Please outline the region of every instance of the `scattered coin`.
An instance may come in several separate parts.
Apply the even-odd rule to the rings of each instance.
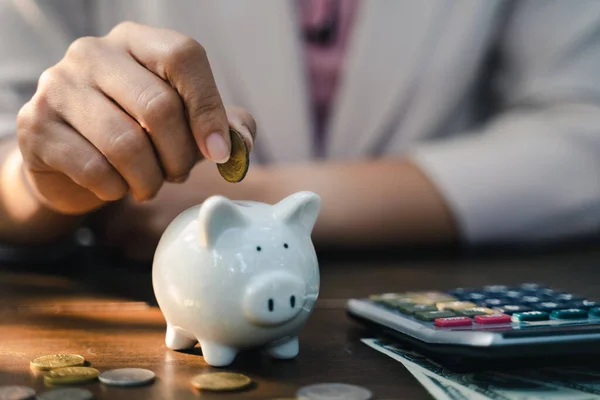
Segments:
[[[65,367],[51,370],[44,378],[44,381],[49,384],[72,384],[86,382],[97,378],[99,374],[99,370],[89,367]]]
[[[155,378],[155,373],[147,369],[135,368],[123,368],[119,369],[115,369],[106,371],[100,374],[99,379],[102,383],[113,386],[138,386],[146,384],[154,380]]]
[[[371,399],[372,395],[371,391],[359,386],[339,383],[323,383],[303,387],[298,390],[297,395],[299,397],[304,397],[311,400],[367,400]]]
[[[0,386],[0,400],[33,400],[35,397],[35,390],[31,388],[23,386],[12,385],[8,386]]]
[[[93,394],[89,391],[84,389],[76,388],[66,388],[62,389],[58,389],[49,391],[42,394],[37,397],[37,400],[91,400],[94,398]]]
[[[192,380],[192,385],[198,389],[217,391],[226,391],[242,389],[250,385],[252,381],[250,378],[242,374],[226,372],[217,372],[213,373],[206,373],[195,376]]]
[[[85,360],[82,356],[74,354],[55,354],[53,355],[47,355],[41,356],[36,358],[30,362],[30,367],[35,369],[42,370],[51,370],[57,368],[69,367],[74,366],[79,366],[84,364]]]
[[[240,133],[230,128],[231,146],[231,151],[229,160],[225,163],[217,164],[217,167],[222,177],[227,181],[233,183],[240,182],[245,176],[249,167],[249,151],[247,146]]]

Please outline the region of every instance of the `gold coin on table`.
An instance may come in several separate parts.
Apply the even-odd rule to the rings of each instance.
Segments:
[[[229,160],[225,163],[217,164],[217,167],[222,177],[227,181],[233,183],[239,182],[244,179],[249,167],[249,152],[248,147],[240,133],[230,128],[231,146],[231,151]]]
[[[192,380],[192,385],[198,389],[217,391],[228,391],[241,389],[249,386],[252,382],[250,378],[242,374],[227,372],[217,372],[213,373],[206,373],[195,376]]]
[[[88,367],[66,367],[51,370],[44,378],[44,381],[49,384],[74,384],[89,381],[95,379],[99,376],[99,372],[97,369]]]
[[[53,355],[46,355],[38,357],[31,361],[30,362],[30,367],[39,370],[50,370],[59,368],[84,365],[85,361],[84,357],[76,354],[55,354]]]

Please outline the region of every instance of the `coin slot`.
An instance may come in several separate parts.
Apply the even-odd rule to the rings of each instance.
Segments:
[[[293,294],[290,298],[290,302],[291,308],[295,308],[296,299],[294,295]]]
[[[273,312],[274,308],[274,300],[271,298],[269,298],[268,301],[268,308],[270,312]]]

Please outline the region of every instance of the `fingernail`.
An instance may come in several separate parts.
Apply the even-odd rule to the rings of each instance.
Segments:
[[[215,162],[220,163],[224,163],[229,159],[230,153],[230,144],[227,142],[225,140],[220,133],[213,133],[208,136],[206,140],[206,144],[209,154],[210,158]]]

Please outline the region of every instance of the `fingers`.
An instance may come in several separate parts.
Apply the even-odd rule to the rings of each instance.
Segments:
[[[178,181],[185,177],[193,167],[198,159],[200,154],[190,130],[186,116],[183,103],[177,92],[162,80],[125,55],[115,54],[114,59],[100,71],[96,72],[96,82],[100,90],[117,103],[138,122],[148,135],[156,151],[166,179],[172,181]]]
[[[228,161],[231,145],[228,130],[227,116],[204,48],[196,41],[175,31],[159,29],[132,23],[122,23],[112,30],[107,39],[118,45],[124,45],[126,49],[140,64],[171,84],[183,100],[190,127],[198,147],[204,156],[213,161],[221,163]]]
[[[46,122],[41,130],[34,122],[39,120],[41,114],[49,114],[48,110],[35,97],[19,112],[20,127],[18,131],[19,143],[25,161],[32,172],[48,176],[52,170],[58,172],[82,187],[87,189],[100,199],[106,201],[110,201],[119,199],[126,195],[128,189],[127,185],[120,175],[100,152],[89,142],[69,126],[58,121],[48,123],[50,118],[45,119]],[[54,175],[53,179],[64,179]],[[60,188],[62,185],[53,185]],[[59,195],[51,197],[59,198]]]
[[[227,106],[226,110],[230,127],[239,132],[243,137],[250,151],[252,150],[254,138],[256,137],[257,128],[255,120],[249,112],[244,108],[232,106]]]
[[[89,86],[79,88],[74,84],[67,83],[62,85],[62,96],[47,96],[47,101],[50,108],[58,111],[62,119],[82,136],[81,140],[87,140],[126,182],[134,199],[141,201],[154,197],[162,185],[163,179],[163,174],[149,138],[139,124],[101,93]],[[97,169],[105,172],[99,157],[94,157],[82,172],[92,174]],[[70,146],[73,141],[63,142],[68,138],[62,137],[55,139]],[[79,154],[72,149],[73,158],[81,158]],[[62,99],[68,99],[67,105]]]

